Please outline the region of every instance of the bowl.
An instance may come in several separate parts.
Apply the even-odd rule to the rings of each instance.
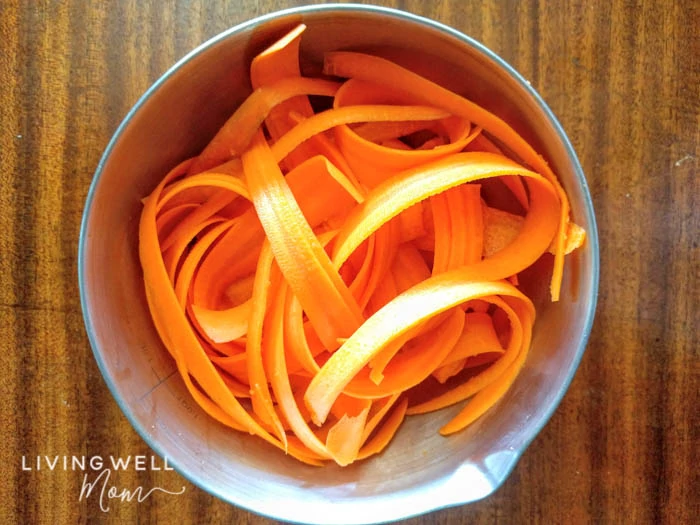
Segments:
[[[445,25],[404,12],[379,7],[337,4],[305,7],[277,12],[240,24],[206,42],[174,65],[143,95],[118,128],[96,170],[84,210],[79,249],[79,281],[85,324],[94,355],[105,381],[126,417],[151,448],[191,482],[226,502],[275,519],[304,523],[355,524],[386,522],[475,501],[490,495],[503,483],[526,448],[549,419],[565,393],[582,356],[592,324],[597,296],[599,259],[595,218],[586,181],[573,149],[555,116],[525,79],[483,45]],[[141,198],[149,193],[172,165],[199,152],[249,91],[248,65],[254,55],[300,21],[308,26],[301,45],[304,58],[320,64],[323,51],[398,46],[429,59],[431,74],[444,84],[469,97],[505,119],[535,147],[554,168],[570,198],[573,219],[587,230],[587,243],[567,259],[561,302],[540,304],[532,346],[526,365],[504,399],[467,429],[446,439],[436,432],[455,413],[454,409],[408,418],[387,450],[380,456],[342,468],[331,464],[320,468],[303,465],[256,438],[227,429],[207,416],[191,398],[150,321],[136,246]]]

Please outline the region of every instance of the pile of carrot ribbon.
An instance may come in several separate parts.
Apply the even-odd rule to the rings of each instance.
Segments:
[[[145,200],[139,228],[139,250],[148,304],[154,325],[195,401],[211,416],[228,427],[257,436],[305,463],[319,465],[329,460],[343,466],[379,453],[388,445],[407,415],[429,412],[468,400],[462,410],[439,431],[446,435],[461,430],[480,417],[503,397],[525,363],[536,313],[532,301],[519,288],[519,274],[544,257],[552,258],[551,299],[559,300],[565,255],[583,244],[586,232],[570,220],[567,196],[546,161],[504,121],[473,102],[384,57],[342,50],[325,54],[323,75],[307,78],[300,73],[299,52],[304,25],[299,25],[253,59],[250,68],[252,91],[201,153],[173,168]]]

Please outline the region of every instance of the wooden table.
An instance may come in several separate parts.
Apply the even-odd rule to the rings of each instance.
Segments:
[[[409,525],[480,523],[692,523],[700,512],[698,411],[700,231],[698,149],[700,130],[700,5],[694,0],[618,2],[603,0],[556,2],[515,1],[378,1],[438,20],[480,40],[517,68],[539,91],[561,121],[577,151],[591,187],[600,230],[602,275],[597,317],[586,355],[563,403],[502,488],[486,501],[404,521]],[[127,422],[104,384],[88,346],[79,303],[76,264],[79,224],[87,190],[99,159],[113,131],[141,94],[176,60],[209,37],[248,18],[303,2],[283,1],[164,1],[85,2],[81,0],[33,2],[6,0],[0,4],[0,406],[2,410],[0,450],[0,523],[68,523],[97,522],[266,524],[272,521],[222,503],[172,472],[123,472],[117,480],[126,485],[185,487],[185,494],[175,498],[156,493],[141,503],[112,503],[109,513],[102,512],[95,498],[78,502],[83,473],[35,466],[36,456],[150,455],[150,450]]]

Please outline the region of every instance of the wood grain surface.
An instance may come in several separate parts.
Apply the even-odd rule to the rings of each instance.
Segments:
[[[700,4],[695,0],[575,0],[555,1],[397,0],[378,3],[434,18],[480,40],[518,69],[541,94],[562,123],[578,153],[592,191],[600,231],[602,274],[597,318],[584,360],[562,404],[501,489],[485,501],[404,521],[406,525],[440,524],[599,523],[696,524],[700,510],[699,361],[700,179]],[[121,412],[102,379],[87,341],[79,302],[76,261],[80,219],[89,184],[105,146],[130,107],[170,65],[204,40],[243,20],[302,2],[261,0],[0,1],[0,523],[224,523],[264,525],[273,522],[221,502],[170,471],[128,471],[116,473],[114,481],[125,486],[187,488],[177,497],[156,493],[142,502],[112,502],[109,512],[103,512],[95,498],[79,501],[83,472],[27,468],[40,456],[96,456],[152,454]]]

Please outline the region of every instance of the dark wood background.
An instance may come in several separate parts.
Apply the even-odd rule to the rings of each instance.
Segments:
[[[561,406],[498,493],[481,502],[409,520],[404,525],[486,523],[696,523],[699,512],[699,321],[700,225],[698,169],[700,126],[700,4],[695,0],[634,1],[586,0],[542,1],[400,0],[377,2],[440,20],[482,41],[528,77],[559,118],[577,150],[592,191],[600,230],[602,275],[597,318],[584,360]],[[22,456],[33,462],[37,455],[150,455],[148,448],[125,419],[103,382],[86,339],[79,302],[76,265],[79,224],[86,194],[99,158],[115,128],[136,100],[171,64],[211,36],[245,19],[302,2],[262,0],[233,1],[159,0],[113,2],[2,0],[0,7],[0,333],[0,523],[227,523],[264,525],[273,522],[225,504],[170,472],[121,472],[113,481],[125,486],[187,487],[182,497],[155,494],[142,503],[112,503],[109,514],[101,512],[96,498],[78,502],[82,472],[22,470]]]

